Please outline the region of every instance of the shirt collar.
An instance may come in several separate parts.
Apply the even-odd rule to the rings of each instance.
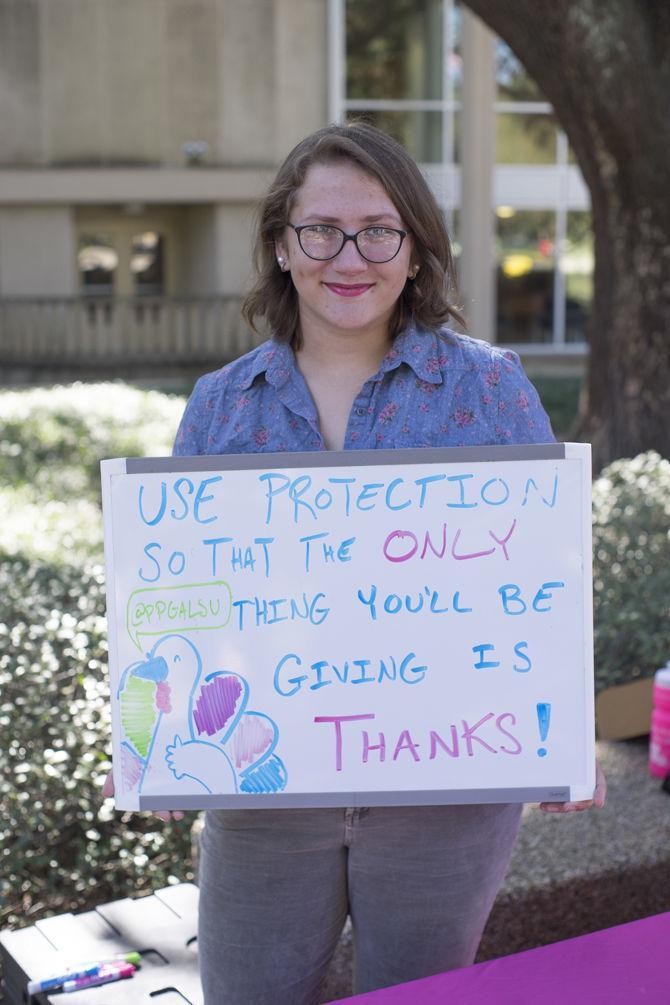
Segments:
[[[409,325],[395,340],[392,347],[383,360],[379,372],[379,377],[404,363],[410,367],[418,378],[430,384],[441,384],[443,380],[441,370],[445,361],[444,351],[440,352],[440,341],[435,333]]]
[[[240,381],[239,388],[246,391],[260,374],[264,374],[267,382],[275,387],[280,387],[288,380],[291,372],[295,367],[295,359],[292,348],[287,344],[272,340],[260,346],[247,371]]]
[[[384,358],[375,379],[381,379],[384,374],[397,368],[403,363],[409,366],[418,378],[428,383],[437,385],[443,382],[442,367],[445,362],[444,348],[435,333],[411,325],[397,336],[391,348]],[[241,390],[247,390],[259,374],[265,374],[266,381],[276,388],[285,384],[295,366],[295,356],[289,344],[271,340],[260,347],[239,385]]]

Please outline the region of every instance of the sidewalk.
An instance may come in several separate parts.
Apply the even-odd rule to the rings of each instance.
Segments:
[[[493,958],[670,910],[670,796],[661,791],[659,780],[649,776],[647,768],[647,738],[631,741],[597,743],[598,755],[608,780],[608,798],[606,808],[564,816],[545,814],[533,807],[525,807],[521,831],[508,873],[485,930],[477,961]],[[326,1002],[350,994],[351,936],[347,927],[342,936],[321,1001]]]

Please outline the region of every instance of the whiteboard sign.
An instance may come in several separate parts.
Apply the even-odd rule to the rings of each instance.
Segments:
[[[356,805],[588,799],[594,788],[594,748],[591,583],[590,453],[588,445],[555,445],[182,458],[110,460],[102,464],[116,806],[125,809]]]

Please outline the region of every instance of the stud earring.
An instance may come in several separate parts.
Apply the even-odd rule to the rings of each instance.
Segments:
[[[421,266],[417,265],[412,268],[408,275],[408,278],[412,280],[415,279]]]
[[[285,265],[285,260],[283,257],[279,256],[278,258],[277,256],[277,263],[282,271],[284,271]]]

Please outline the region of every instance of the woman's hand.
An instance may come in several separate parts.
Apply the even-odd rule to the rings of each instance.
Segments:
[[[569,813],[582,811],[593,807],[602,808],[605,804],[607,788],[606,779],[598,761],[596,759],[596,785],[592,799],[577,802],[553,803],[555,802],[540,803],[539,808],[545,812],[560,813]]]
[[[109,798],[114,796],[115,790],[113,776],[113,772],[110,770],[103,785],[102,794],[104,798]],[[171,819],[178,821],[184,819],[184,812],[177,810],[175,811],[158,811],[154,814],[162,820],[167,822]]]

